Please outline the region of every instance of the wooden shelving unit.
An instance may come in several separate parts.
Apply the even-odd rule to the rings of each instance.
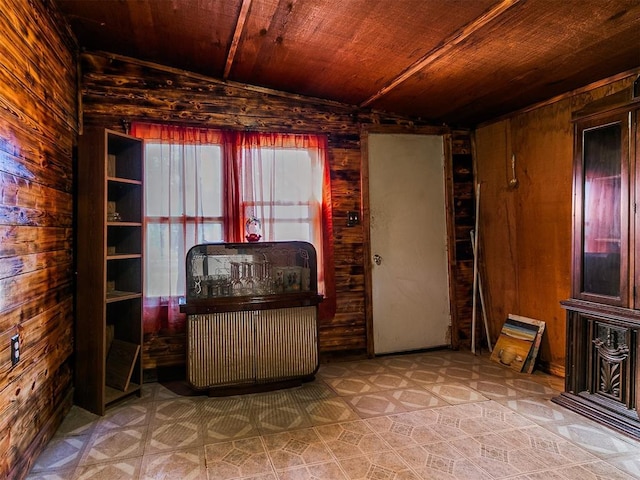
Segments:
[[[139,394],[142,381],[142,364],[141,360],[142,340],[143,246],[142,220],[143,216],[143,141],[118,132],[102,129],[89,129],[80,137],[78,145],[77,193],[77,249],[75,402],[80,406],[101,416],[109,404],[131,394]],[[132,363],[123,367],[121,362],[107,362],[112,334],[115,340],[139,347]],[[123,376],[118,372],[108,371],[114,364],[127,371],[127,387],[119,388],[107,384],[109,378]]]

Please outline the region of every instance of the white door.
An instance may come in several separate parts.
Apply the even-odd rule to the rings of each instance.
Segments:
[[[408,351],[446,345],[450,316],[445,200],[443,140],[442,136],[401,134],[370,134],[368,140],[369,197],[370,205],[370,232],[372,260],[372,310],[374,349],[375,354]]]

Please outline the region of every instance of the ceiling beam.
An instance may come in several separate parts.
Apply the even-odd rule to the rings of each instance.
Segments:
[[[233,37],[226,60],[225,71],[224,69],[223,79],[227,80],[236,54],[240,39],[242,35],[251,4],[252,0],[243,0],[237,22]]]
[[[439,47],[437,47],[412,64],[380,90],[372,96],[360,104],[360,107],[366,107],[402,83],[415,74],[447,53],[476,32],[514,6],[524,0],[503,0],[482,15],[466,25],[444,40]]]

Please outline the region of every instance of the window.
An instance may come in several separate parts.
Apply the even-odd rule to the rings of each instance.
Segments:
[[[209,242],[244,242],[245,220],[254,215],[262,221],[263,241],[301,240],[313,243],[318,255],[318,289],[326,294],[325,279],[328,245],[331,232],[329,187],[326,160],[326,139],[320,136],[220,131],[216,130],[148,124],[134,124],[132,134],[145,139],[145,331],[160,328],[158,324],[180,317],[176,300],[185,293],[184,263],[187,251],[195,244]]]

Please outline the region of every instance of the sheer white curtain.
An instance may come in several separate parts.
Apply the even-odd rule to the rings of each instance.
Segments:
[[[185,282],[184,259],[189,248],[198,243],[223,241],[223,192],[221,135],[204,129],[155,125],[135,125],[134,135],[145,137],[145,292],[144,296],[145,316],[145,331],[175,332],[183,329],[183,316],[179,313],[178,298],[184,294]]]

